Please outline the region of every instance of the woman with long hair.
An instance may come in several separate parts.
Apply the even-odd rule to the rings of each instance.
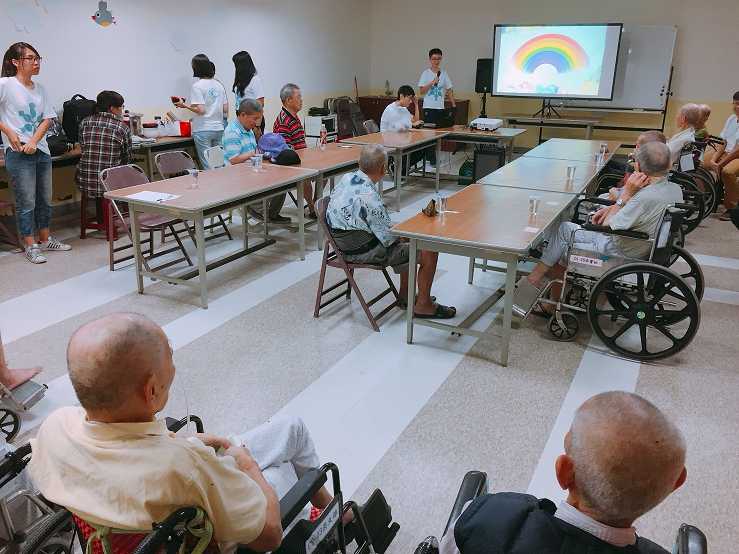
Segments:
[[[238,111],[240,103],[245,99],[249,98],[258,100],[264,108],[264,97],[263,86],[261,78],[258,74],[255,65],[251,56],[247,51],[240,51],[233,55],[232,60],[235,67],[235,75],[232,90],[235,96],[235,106]],[[261,128],[262,133],[264,132],[265,122],[262,117]]]
[[[4,55],[0,80],[0,129],[5,150],[5,164],[15,193],[15,206],[18,229],[23,241],[27,260],[32,263],[39,264],[46,262],[45,251],[67,251],[72,247],[63,243],[51,236],[49,230],[51,215],[52,181],[52,163],[46,136],[50,123],[56,114],[43,86],[33,81],[33,77],[39,74],[42,58],[36,49],[28,43],[19,42],[10,46]]]
[[[221,145],[224,128],[224,120],[228,118],[228,102],[225,87],[215,78],[215,66],[205,54],[197,54],[191,61],[193,76],[197,79],[192,86],[190,93],[189,104],[182,101],[175,102],[175,106],[192,111],[195,115],[192,119],[192,135],[200,164],[203,169],[210,169],[205,156],[205,152],[208,148]]]

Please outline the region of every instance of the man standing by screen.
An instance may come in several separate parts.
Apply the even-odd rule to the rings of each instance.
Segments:
[[[447,72],[441,68],[442,56],[442,50],[438,48],[434,48],[429,51],[429,67],[423,71],[419,80],[420,94],[424,95],[423,104],[423,109],[443,109],[445,98],[448,97],[453,108],[457,106],[453,94],[453,84]]]

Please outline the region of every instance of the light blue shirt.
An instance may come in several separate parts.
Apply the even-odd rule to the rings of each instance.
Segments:
[[[387,248],[398,239],[390,233],[392,222],[375,185],[364,172],[358,170],[343,176],[332,192],[327,210],[327,220],[332,229],[345,230],[360,230],[374,234],[381,243]]]
[[[232,120],[227,126],[223,134],[222,143],[224,151],[224,158],[228,161],[235,157],[249,152],[253,152],[257,150],[257,142],[253,131],[244,129],[239,120]]]

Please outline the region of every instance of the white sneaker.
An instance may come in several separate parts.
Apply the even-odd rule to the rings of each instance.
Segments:
[[[426,172],[429,173],[435,173],[436,171],[436,166],[432,165],[428,162],[426,162],[425,169]]]
[[[33,245],[25,247],[25,255],[28,261],[34,264],[41,264],[47,262],[47,258],[41,253],[41,249],[39,244],[33,244]]]
[[[45,251],[68,251],[72,249],[71,245],[63,243],[56,239],[52,236],[49,236],[48,240],[44,243],[40,244],[41,249]]]

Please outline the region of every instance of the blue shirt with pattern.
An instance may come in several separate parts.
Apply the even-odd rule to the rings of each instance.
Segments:
[[[373,233],[386,248],[398,239],[390,233],[392,222],[374,183],[369,178],[364,172],[358,170],[343,176],[332,192],[327,210],[327,220],[332,229],[345,230],[359,230]]]
[[[253,152],[257,150],[257,141],[253,131],[245,129],[238,120],[232,120],[227,126],[223,134],[222,143],[224,151],[224,158],[228,161],[235,157],[249,152]]]

